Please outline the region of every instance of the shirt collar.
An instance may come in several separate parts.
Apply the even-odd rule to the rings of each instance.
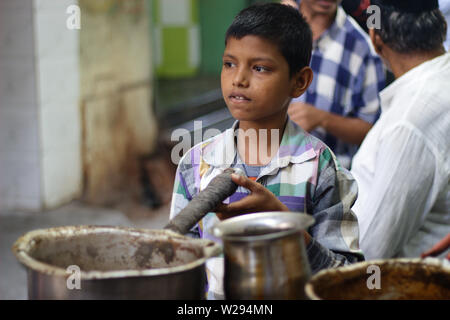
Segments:
[[[297,125],[288,118],[279,149],[276,155],[267,166],[264,167],[262,174],[269,174],[289,165],[289,163],[301,163],[313,158],[317,155],[310,136]],[[202,148],[202,155],[205,162],[212,166],[224,169],[230,167],[234,160],[236,153],[236,149],[234,139],[234,134],[239,122],[236,120],[232,127],[213,139]]]
[[[380,92],[380,100],[382,111],[383,113],[390,109],[392,100],[399,91],[406,87],[410,86],[411,82],[415,82],[420,81],[417,79],[424,79],[426,74],[433,72],[440,69],[440,64],[450,62],[450,53],[446,53],[442,55],[430,60],[424,62],[410,70],[401,76]]]

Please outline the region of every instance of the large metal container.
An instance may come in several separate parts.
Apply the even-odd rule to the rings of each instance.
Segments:
[[[315,300],[328,299],[339,300],[419,300],[450,299],[450,267],[448,262],[437,259],[407,259],[372,260],[334,269],[323,270],[312,277],[305,287],[308,297]]]
[[[305,230],[315,222],[311,216],[302,213],[282,212],[266,212],[245,215],[225,220],[214,226],[213,231],[215,236],[222,238],[225,262],[224,279],[224,291],[226,299],[305,299],[304,286],[311,274],[306,252],[302,230]]]
[[[17,258],[26,268],[28,276],[28,299],[203,299],[205,295],[205,263],[208,258],[217,254],[222,250],[214,242],[200,239],[192,239],[167,230],[150,230],[116,227],[84,226],[70,226],[32,231],[17,240],[12,248]],[[77,276],[79,281],[79,288],[77,288]]]

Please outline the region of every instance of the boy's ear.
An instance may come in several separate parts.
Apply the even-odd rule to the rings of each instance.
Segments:
[[[292,80],[294,81],[293,89],[292,90],[291,95],[294,99],[302,95],[307,89],[311,83],[313,78],[313,72],[311,68],[307,66],[306,66],[299,71],[294,75]]]

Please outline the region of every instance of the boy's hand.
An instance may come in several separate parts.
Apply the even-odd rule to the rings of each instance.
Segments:
[[[251,191],[249,195],[239,201],[228,204],[221,204],[216,207],[216,214],[219,219],[222,220],[236,216],[249,213],[275,211],[290,211],[289,208],[279,201],[277,197],[270,191],[260,184],[246,177],[235,174],[231,175],[233,181],[237,184]],[[304,231],[303,234],[306,246],[311,241],[311,237],[308,232]]]
[[[239,201],[228,204],[221,204],[216,207],[216,211],[217,217],[221,220],[244,214],[257,212],[272,211],[289,211],[288,207],[281,203],[273,193],[260,184],[246,177],[234,174],[231,175],[233,181],[238,185],[243,187],[251,191],[249,195]]]
[[[291,120],[297,124],[304,130],[309,132],[315,129],[316,127],[321,126],[327,115],[327,112],[319,109],[310,104],[306,103],[299,102],[291,103],[288,109],[288,114]]]

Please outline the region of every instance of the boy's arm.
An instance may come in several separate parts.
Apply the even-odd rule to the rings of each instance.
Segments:
[[[319,160],[320,170],[318,179],[313,198],[312,209],[312,214],[317,222],[308,230],[312,237],[307,247],[307,252],[313,274],[322,269],[333,267],[337,267],[351,263],[364,260],[362,253],[359,248],[359,233],[358,222],[356,216],[350,209],[357,197],[357,187],[356,182],[347,170],[339,167],[333,155],[329,149],[325,149],[321,155]]]

